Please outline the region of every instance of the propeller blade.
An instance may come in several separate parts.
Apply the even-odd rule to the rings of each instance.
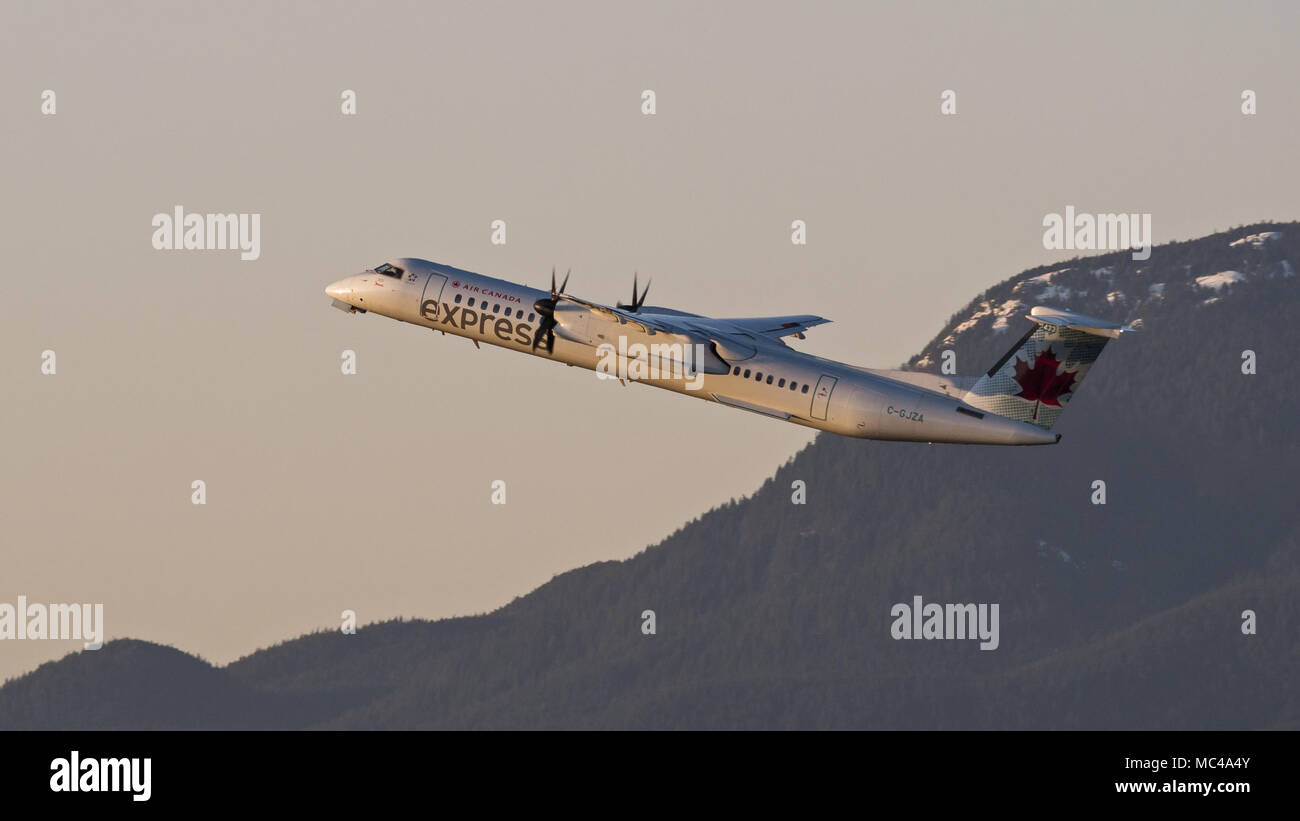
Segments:
[[[634,271],[634,277],[632,299],[631,304],[625,304],[620,301],[616,307],[635,313],[644,305],[645,300],[650,284],[648,280],[645,290],[638,290],[638,272]]]
[[[534,304],[534,309],[542,318],[532,339],[532,350],[535,352],[545,338],[548,355],[553,352],[555,338],[554,329],[557,324],[555,313],[558,301],[567,284],[571,270],[567,271],[563,280],[557,290],[556,283],[556,269],[553,265],[551,275],[551,292],[549,298],[538,299]]]
[[[548,354],[553,351],[554,337],[553,329],[557,323],[555,317],[556,302],[558,293],[551,298],[537,300],[534,304],[534,310],[542,317],[533,338],[532,349],[534,352],[545,337],[547,341],[547,350]]]

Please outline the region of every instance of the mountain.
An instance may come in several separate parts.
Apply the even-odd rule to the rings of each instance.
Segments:
[[[1147,262],[1116,252],[1027,271],[989,288],[959,312],[905,367],[936,372],[944,350],[955,351],[959,373],[982,372],[1028,327],[1021,314],[1040,303],[1137,325],[1141,331],[1110,344],[1057,429],[1064,437],[1055,447],[1009,449],[860,441],[820,435],[751,496],[710,511],[633,558],[575,569],[488,615],[437,621],[395,621],[365,626],[352,636],[323,631],[266,648],[219,669],[170,648],[125,640],[49,663],[0,687],[0,727],[643,728],[1289,728],[1299,727],[1300,523],[1288,472],[1299,456],[1296,418],[1300,397],[1291,351],[1300,350],[1300,223],[1254,225],[1156,248]],[[891,608],[919,596],[926,602],[999,604],[999,646],[981,651],[978,641],[895,640]],[[792,504],[794,481],[806,482],[807,504]],[[642,612],[655,611],[656,634],[642,634]],[[1242,373],[1246,350],[1255,352],[1257,374]],[[1105,482],[1105,504],[1093,504],[1096,480]],[[1242,632],[1247,610],[1253,611],[1257,633]]]

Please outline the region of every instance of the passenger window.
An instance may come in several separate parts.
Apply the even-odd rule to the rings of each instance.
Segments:
[[[796,382],[792,381],[791,381],[790,385],[790,389],[793,391],[797,389],[798,386]]]
[[[745,369],[744,374],[744,378],[749,378],[751,374],[751,370],[749,369]]]
[[[527,317],[528,321],[529,322],[533,322],[535,318],[535,314],[530,312]]]
[[[735,366],[733,370],[733,375],[739,375],[741,370],[739,366]]]
[[[755,375],[755,380],[761,382],[762,380],[763,374],[760,372],[756,372]]]
[[[496,314],[500,312],[500,304],[498,303],[493,305],[492,313]]]
[[[454,302],[457,304],[461,303],[463,294],[457,294],[455,297]]]
[[[804,394],[808,393],[809,387],[807,384],[804,384],[801,389],[801,393],[805,393]]]
[[[475,303],[475,299],[476,298],[470,297],[467,303],[468,307],[473,307]]]
[[[770,384],[769,385],[773,383],[773,376],[769,374],[766,379],[766,384]]]
[[[786,381],[784,378],[781,378],[778,383],[778,387],[783,388],[785,387]]]

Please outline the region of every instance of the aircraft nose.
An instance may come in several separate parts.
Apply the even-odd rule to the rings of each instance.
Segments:
[[[325,292],[328,297],[342,301],[346,301],[346,298],[352,294],[352,288],[348,279],[344,279],[333,283],[325,288]]]

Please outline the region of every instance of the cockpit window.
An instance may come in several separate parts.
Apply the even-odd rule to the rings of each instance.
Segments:
[[[376,273],[394,277],[401,277],[405,271],[389,263],[384,263],[374,269]]]

